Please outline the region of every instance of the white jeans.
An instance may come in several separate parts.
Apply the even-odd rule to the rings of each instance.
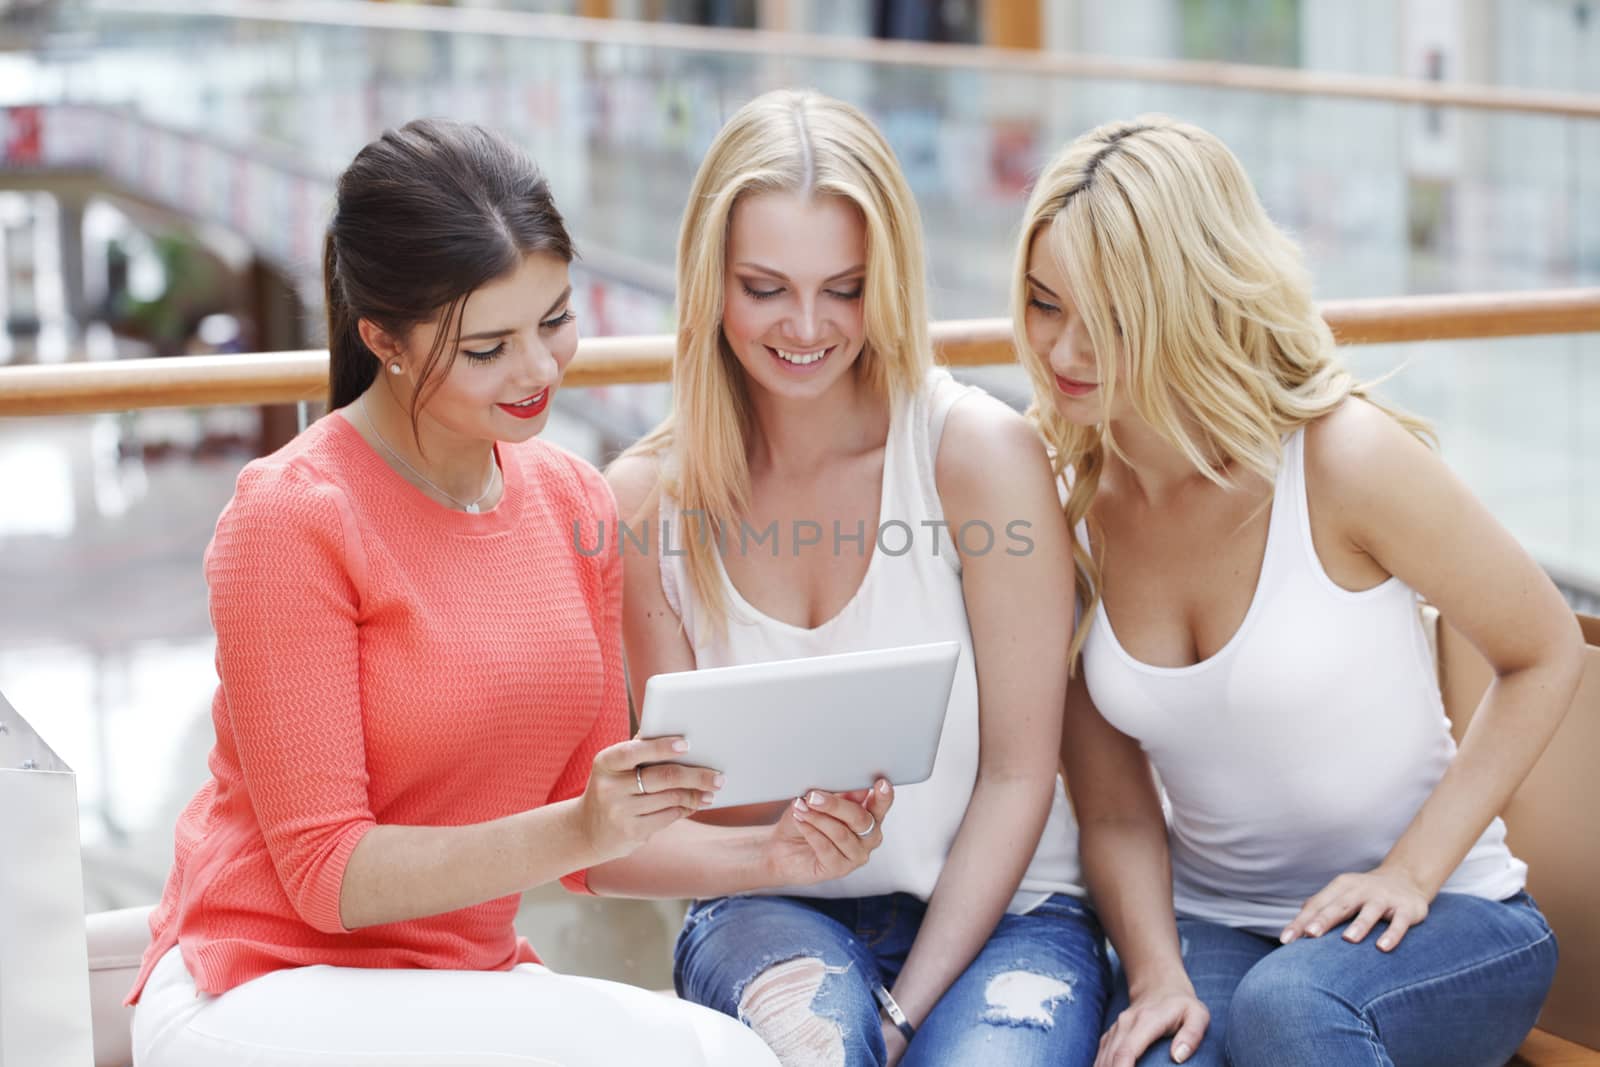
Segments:
[[[778,1061],[754,1033],[735,1020],[715,1011],[620,983],[558,975],[539,965],[525,964],[506,972],[301,967],[266,974],[217,997],[198,993],[176,947],[157,964],[133,1016],[133,1042],[135,1067],[366,1067],[377,1064],[426,1064],[432,1067],[777,1067]]]

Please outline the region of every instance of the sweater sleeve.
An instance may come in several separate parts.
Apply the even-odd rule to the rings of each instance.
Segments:
[[[585,790],[595,756],[603,749],[629,738],[629,713],[621,635],[622,587],[622,558],[619,552],[606,551],[579,561],[585,573],[585,594],[601,652],[603,671],[600,710],[588,734],[574,751],[549,794],[552,802],[579,796]],[[574,457],[571,461],[585,490],[591,523],[601,523],[607,530],[616,531],[617,507],[608,484],[594,468]],[[563,875],[560,883],[571,892],[589,893],[586,869]]]
[[[324,934],[346,932],[340,917],[340,893],[349,855],[375,822],[368,798],[368,778],[359,682],[358,589],[362,558],[355,523],[337,489],[294,467],[250,467],[241,475],[234,499],[222,515],[205,563],[212,619],[217,637],[217,662],[230,730],[248,794],[279,880],[297,915]]]

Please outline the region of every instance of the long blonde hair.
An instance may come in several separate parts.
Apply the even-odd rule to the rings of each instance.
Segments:
[[[623,454],[656,456],[662,473],[658,488],[671,494],[681,509],[706,517],[715,529],[744,515],[750,490],[747,452],[753,417],[743,371],[725,339],[722,325],[727,243],[732,212],[740,198],[754,193],[781,191],[845,197],[858,208],[865,229],[867,254],[863,293],[866,341],[854,369],[861,382],[889,403],[917,389],[933,363],[928,336],[921,225],[914,200],[891,148],[866,116],[852,106],[814,92],[782,90],[758,96],[733,115],[714,139],[696,175],[682,222],[677,255],[677,339],[673,367],[674,410],[664,422]],[[700,605],[716,627],[726,624],[727,603],[719,570],[716,538],[681,532],[688,572]]]
[[[1095,497],[1107,452],[1121,456],[1108,425],[1072,425],[1056,408],[1054,374],[1026,337],[1029,253],[1036,237],[1046,241],[1065,278],[1097,359],[1102,402],[1109,407],[1119,385],[1117,352],[1124,356],[1131,403],[1142,419],[1190,459],[1197,471],[1219,486],[1233,484],[1222,468],[1229,464],[1271,481],[1282,458],[1282,437],[1366,392],[1339,360],[1331,332],[1313,302],[1310,280],[1297,245],[1269,219],[1239,161],[1217,137],[1195,126],[1155,115],[1103,125],[1074,140],[1045,168],[1029,198],[1015,261],[1011,299],[1015,342],[1036,394],[1029,413],[1052,449],[1057,475],[1071,470],[1071,489],[1063,506],[1073,534],[1078,596],[1085,608],[1069,649],[1075,663],[1101,595],[1098,568],[1078,533]],[[1415,417],[1384,408],[1414,434],[1429,439],[1431,430]]]

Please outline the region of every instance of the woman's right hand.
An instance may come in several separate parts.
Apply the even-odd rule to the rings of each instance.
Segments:
[[[580,823],[600,863],[627,855],[658,831],[709,804],[723,783],[723,776],[715,770],[672,762],[688,751],[687,741],[680,737],[629,740],[606,748],[596,754],[586,789],[579,799]]]
[[[1102,1037],[1094,1067],[1133,1067],[1149,1047],[1161,1038],[1172,1035],[1171,1052],[1173,1063],[1184,1063],[1198,1046],[1210,1022],[1209,1011],[1196,995],[1191,983],[1184,976],[1137,995]]]

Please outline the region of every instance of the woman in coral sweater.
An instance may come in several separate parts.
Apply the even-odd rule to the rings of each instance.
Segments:
[[[477,127],[419,120],[368,144],[341,177],[324,252],[333,411],[284,448],[244,469],[206,557],[219,672],[210,780],[179,818],[174,869],[152,921],[153,941],[133,991],[138,1067],[234,1063],[619,1064],[756,1064],[774,1062],[757,1037],[724,1015],[618,984],[552,974],[512,927],[520,892],[556,879],[579,893],[647,885],[663,895],[708,895],[838,876],[866,862],[891,799],[886,791],[764,828],[732,829],[685,822],[721,785],[714,772],[686,765],[682,739],[629,741],[620,635],[621,559],[576,552],[573,529],[616,519],[608,486],[588,464],[535,439],[577,344],[567,271],[574,250],[539,171],[510,144]]]

